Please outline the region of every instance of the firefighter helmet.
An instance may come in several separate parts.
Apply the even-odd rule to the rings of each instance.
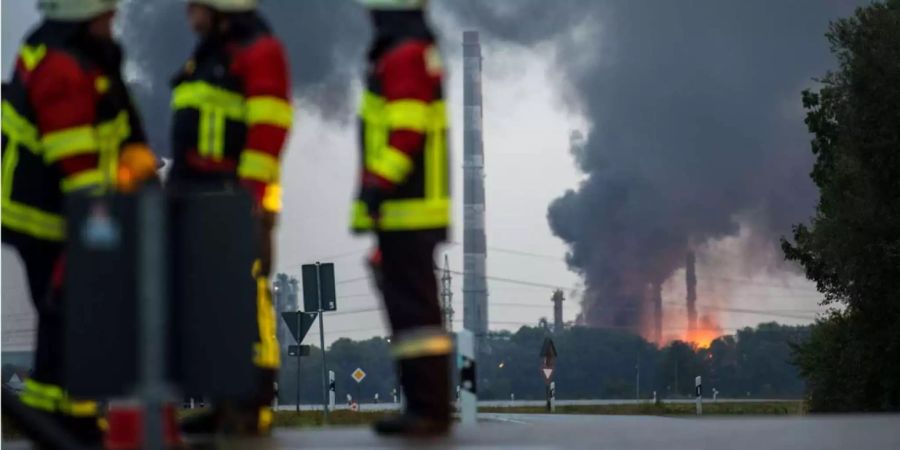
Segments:
[[[427,0],[358,0],[362,5],[374,10],[413,10],[422,9],[427,5]]]
[[[219,11],[227,13],[234,12],[245,12],[254,10],[258,7],[259,0],[183,0],[188,3],[204,5]]]
[[[37,0],[38,8],[45,18],[50,20],[69,21],[82,21],[91,19],[105,13],[116,9],[119,0]]]

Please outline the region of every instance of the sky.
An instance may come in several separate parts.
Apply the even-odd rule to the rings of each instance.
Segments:
[[[856,2],[838,0],[785,2],[654,2],[563,0],[557,2],[519,1],[434,0],[431,13],[448,69],[447,91],[450,108],[454,198],[461,199],[462,128],[461,43],[463,30],[479,30],[482,39],[489,294],[491,329],[514,329],[552,315],[550,299],[554,286],[565,290],[564,320],[571,321],[587,306],[621,295],[625,279],[662,283],[667,337],[678,337],[683,327],[684,275],[679,260],[688,247],[698,253],[698,310],[726,332],[761,322],[809,323],[820,309],[814,286],[781,261],[776,240],[812,213],[816,194],[807,177],[812,161],[799,98],[833,64],[823,35],[829,20],[851,13]],[[353,115],[369,29],[363,12],[354,3],[319,0],[295,2],[269,0],[263,10],[284,39],[294,75],[296,119],[283,163],[285,206],[277,236],[276,271],[299,277],[301,263],[335,262],[339,310],[325,317],[326,341],[388,334],[378,297],[366,277],[362,260],[374,242],[346,231],[357,160]],[[166,155],[167,80],[194,46],[178,4],[168,0],[129,0],[117,25],[130,58],[125,69],[143,110],[154,148]],[[34,321],[21,268],[12,250],[2,249],[2,331],[4,351],[31,346]],[[2,75],[9,77],[18,42],[37,20],[32,1],[2,0]],[[445,253],[454,272],[462,269],[462,228],[454,227],[452,240],[435,255],[441,265]],[[453,276],[454,328],[461,329],[462,309],[461,276]],[[454,222],[461,225],[462,204],[454,204]],[[584,137],[574,149],[569,140],[574,130]],[[318,340],[315,327],[307,339]]]

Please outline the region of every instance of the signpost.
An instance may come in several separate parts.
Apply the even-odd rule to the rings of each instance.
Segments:
[[[356,403],[358,403],[362,397],[361,396],[361,382],[366,378],[366,372],[361,369],[362,368],[358,368],[352,372],[351,377],[356,381],[357,385],[357,390]],[[358,408],[353,411],[358,411]]]
[[[315,313],[309,314],[298,311],[296,312],[282,312],[282,318],[287,325],[292,335],[296,341],[298,345],[288,345],[288,356],[296,356],[297,360],[296,389],[296,401],[295,412],[300,413],[300,364],[302,356],[308,356],[310,352],[310,346],[300,345],[316,317]]]
[[[548,412],[552,412],[555,408],[555,383],[552,382],[552,377],[554,370],[557,353],[554,343],[550,337],[546,337],[542,345],[540,356],[542,361],[541,370],[546,386],[546,407]]]
[[[327,423],[328,417],[328,396],[327,373],[324,334],[324,311],[336,311],[336,294],[333,263],[321,263],[317,262],[313,264],[306,264],[301,267],[304,301],[304,308],[307,313],[315,311],[319,313],[320,343],[322,354],[322,385],[323,423]]]

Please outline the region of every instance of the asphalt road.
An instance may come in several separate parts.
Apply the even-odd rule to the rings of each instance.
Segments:
[[[523,450],[568,449],[676,450],[720,449],[749,450],[847,449],[862,450],[900,449],[900,415],[855,416],[694,418],[677,418],[642,416],[481,414],[481,424],[474,428],[458,427],[450,438],[438,440],[412,440],[379,438],[367,428],[332,428],[299,430],[279,430],[271,439],[247,441],[219,441],[207,444],[206,448],[243,450],[310,449],[404,449],[415,448],[485,450],[514,449]],[[22,443],[3,442],[3,449],[25,449],[30,447]]]

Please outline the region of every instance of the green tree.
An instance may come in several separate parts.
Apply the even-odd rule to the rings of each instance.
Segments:
[[[816,212],[809,225],[794,226],[792,242],[782,241],[786,259],[798,262],[825,296],[824,304],[833,307],[830,316],[819,321],[807,342],[797,346],[795,359],[808,383],[811,409],[838,411],[900,410],[900,284],[900,0],[890,0],[858,9],[853,16],[832,23],[826,36],[839,64],[838,69],[825,75],[817,92],[804,91],[802,99],[807,112],[806,124],[813,135],[812,148],[816,161],[811,176],[821,193]]]

